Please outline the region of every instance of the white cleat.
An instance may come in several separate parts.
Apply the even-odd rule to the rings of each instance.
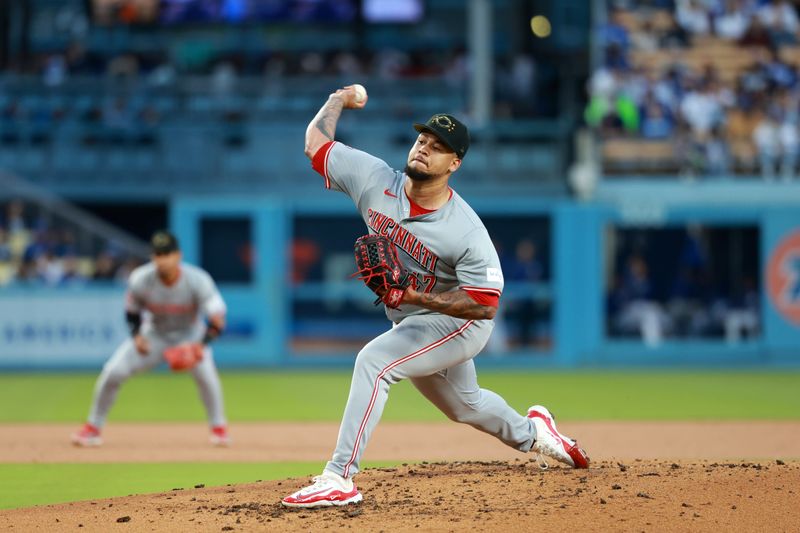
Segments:
[[[313,478],[314,483],[282,499],[281,502],[283,506],[308,508],[334,506],[340,506],[360,502],[363,498],[362,494],[358,491],[352,480],[344,478],[332,472],[324,471],[322,474]]]
[[[84,447],[97,447],[102,445],[103,441],[101,436],[100,429],[89,423],[85,423],[79,431],[71,435],[71,441],[75,446]]]
[[[209,441],[212,446],[221,447],[227,447],[232,444],[232,440],[227,430],[227,426],[221,425],[223,426],[216,426],[212,427],[209,437]]]
[[[585,451],[578,447],[576,441],[557,431],[553,415],[543,406],[536,405],[529,408],[527,416],[531,419],[535,427],[537,435],[531,450],[541,455],[552,458],[575,468],[588,468],[589,458]],[[547,462],[540,462],[541,468],[547,468]]]

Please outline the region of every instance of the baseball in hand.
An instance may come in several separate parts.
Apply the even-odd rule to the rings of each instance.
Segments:
[[[367,99],[367,94],[366,90],[364,86],[360,84],[354,84],[353,86],[355,93],[355,103],[360,103]]]

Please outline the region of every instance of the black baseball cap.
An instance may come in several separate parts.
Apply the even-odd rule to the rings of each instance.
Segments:
[[[151,238],[151,245],[152,253],[156,255],[165,255],[179,250],[179,246],[177,238],[171,233],[165,230],[156,231]]]
[[[415,123],[414,127],[417,132],[427,132],[433,134],[443,143],[456,153],[456,155],[462,160],[469,147],[470,141],[469,133],[467,127],[461,122],[453,116],[448,114],[435,114],[425,124]]]

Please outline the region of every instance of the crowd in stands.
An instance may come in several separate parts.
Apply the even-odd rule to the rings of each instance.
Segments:
[[[284,116],[290,102],[274,89],[287,79],[300,80],[331,76],[331,84],[376,80],[387,83],[397,80],[412,82],[419,79],[437,80],[437,98],[443,98],[442,83],[450,95],[447,102],[451,112],[465,113],[468,59],[464,50],[426,54],[387,49],[374,52],[282,52],[251,58],[243,52],[231,52],[190,69],[178,68],[175,62],[163,55],[155,57],[141,53],[126,53],[105,59],[88,53],[82,45],[75,43],[62,52],[54,52],[36,61],[35,74],[42,82],[34,92],[29,88],[14,89],[8,84],[0,83],[0,144],[13,145],[23,142],[41,146],[51,142],[58,127],[66,123],[79,124],[79,141],[88,146],[111,145],[154,146],[161,141],[160,128],[174,119],[202,114],[221,124],[222,140],[233,147],[243,142],[243,125],[268,113],[273,117]],[[517,54],[496,65],[494,113],[497,118],[519,118],[536,116],[546,112],[547,105],[536,98],[537,76],[536,64],[529,54]],[[392,104],[383,108],[383,112],[404,119],[420,119],[414,113],[413,99],[425,98],[425,89],[420,87],[405,100],[397,93]],[[90,91],[77,91],[69,85],[71,81],[85,81],[87,77],[104,80]],[[187,92],[179,84],[190,80],[199,81],[197,91]],[[269,102],[276,99],[275,109]]]
[[[433,41],[436,45],[413,45],[411,25],[387,33],[378,46],[364,46],[353,34],[356,30],[345,24],[331,26],[327,44],[306,36],[307,50],[267,42],[259,29],[221,26],[149,26],[147,31],[119,26],[105,26],[92,19],[90,2],[71,0],[50,15],[36,15],[45,8],[33,8],[28,44],[7,45],[10,51],[25,49],[27,53],[10,56],[0,67],[0,144],[28,143],[39,145],[50,143],[58,126],[76,117],[82,129],[77,135],[85,145],[121,145],[152,146],[161,143],[160,128],[178,112],[208,110],[222,127],[243,130],[242,124],[262,117],[263,108],[256,100],[260,95],[275,94],[282,98],[281,85],[294,78],[295,86],[308,79],[331,78],[331,84],[377,81],[388,85],[395,81],[436,80],[437,95],[447,99],[451,113],[465,112],[470,62],[461,30],[440,27],[437,35],[428,35],[421,42]],[[537,98],[537,87],[544,83],[532,54],[512,49],[495,63],[495,115],[499,118],[533,117],[549,111],[553,107],[549,93]],[[188,80],[195,83],[189,93],[203,87],[211,97],[189,101],[177,86]],[[7,81],[16,77],[36,78],[40,85],[15,93]],[[381,112],[407,119],[414,105],[384,105]],[[76,102],[73,97],[82,92],[71,83],[92,80],[91,90]],[[243,131],[235,131],[222,140],[233,146],[243,143]],[[242,80],[257,88],[258,94],[249,94],[241,89]],[[419,86],[409,98],[424,98],[425,89]],[[277,117],[286,109],[280,108],[274,112]],[[169,99],[176,95],[180,97],[178,103]],[[347,45],[332,45],[341,40]],[[99,90],[101,98],[91,95]],[[403,99],[395,93],[393,100]]]
[[[109,283],[124,284],[131,270],[142,263],[141,259],[129,255],[113,243],[98,244],[98,239],[77,238],[78,233],[62,224],[56,227],[44,213],[19,200],[13,200],[4,204],[0,202],[0,287],[28,286],[41,287],[61,287],[82,286],[93,281]]]
[[[798,172],[800,105],[800,78],[797,61],[800,57],[800,2],[785,0],[611,0],[607,22],[599,29],[604,45],[603,63],[592,75],[588,84],[589,100],[584,119],[608,141],[607,160],[620,160],[623,170],[626,157],[633,162],[628,169],[678,171],[688,175],[724,176],[733,173],[760,173],[764,179],[794,180]],[[614,146],[614,139],[638,140],[626,151]],[[670,147],[666,152],[646,151],[643,141]],[[661,167],[651,160],[660,157],[669,162]]]
[[[37,73],[45,85],[52,87],[61,85],[71,78],[89,77],[122,80],[140,79],[153,86],[164,86],[174,82],[178,76],[210,76],[219,84],[229,83],[232,76],[272,78],[320,76],[343,77],[366,77],[385,80],[439,76],[456,82],[462,80],[466,69],[466,53],[464,49],[427,51],[427,53],[390,48],[377,50],[283,51],[214,50],[210,48],[198,57],[183,58],[165,53],[128,51],[112,54],[87,49],[82,43],[75,41],[65,49],[42,55],[35,59],[32,67],[22,70]]]

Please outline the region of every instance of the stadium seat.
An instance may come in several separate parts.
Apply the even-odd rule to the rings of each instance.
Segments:
[[[675,157],[673,141],[655,141],[639,139],[621,138],[612,138],[603,142],[602,151],[605,170],[612,173],[637,171],[652,172],[661,172],[673,170],[677,170],[678,163]]]

